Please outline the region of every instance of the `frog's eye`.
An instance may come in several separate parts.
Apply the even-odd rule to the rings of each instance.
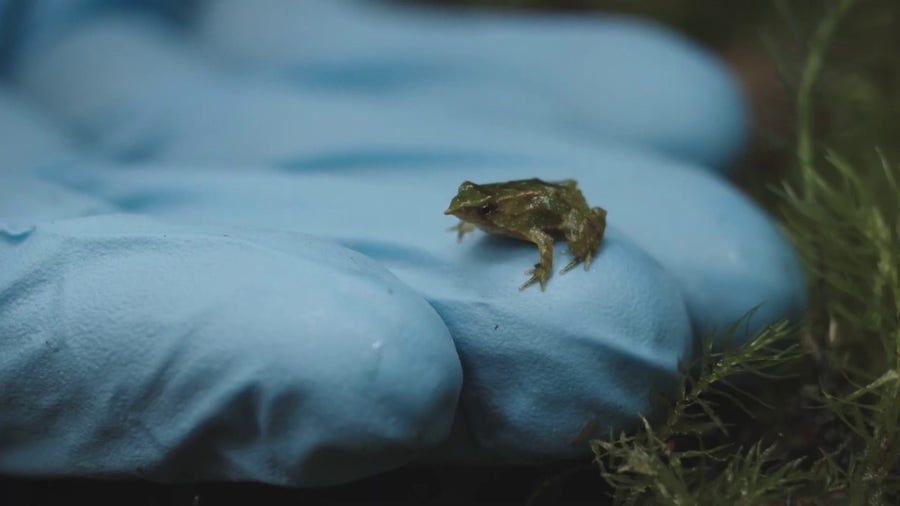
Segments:
[[[478,214],[481,216],[488,216],[492,214],[496,211],[497,207],[496,203],[487,203],[478,208]]]

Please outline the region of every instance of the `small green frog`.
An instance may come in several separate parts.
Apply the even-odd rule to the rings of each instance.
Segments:
[[[560,273],[566,272],[583,262],[586,271],[589,267],[593,256],[600,245],[606,226],[606,211],[598,207],[590,208],[574,180],[548,182],[535,178],[479,185],[468,181],[462,183],[444,214],[456,216],[462,221],[450,229],[458,232],[458,241],[467,233],[474,231],[476,226],[487,232],[530,241],[539,246],[540,262],[527,272],[532,277],[519,287],[522,290],[539,281],[542,292],[552,272],[554,239],[564,237],[574,258]]]

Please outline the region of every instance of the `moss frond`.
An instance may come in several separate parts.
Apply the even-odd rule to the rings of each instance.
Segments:
[[[749,505],[806,504],[864,505],[895,504],[900,500],[900,187],[900,166],[874,144],[849,150],[848,133],[815,120],[814,111],[841,109],[841,100],[856,101],[844,112],[824,116],[860,118],[863,110],[875,124],[881,117],[873,106],[859,103],[882,98],[864,76],[829,75],[826,55],[844,23],[856,14],[855,0],[828,1],[822,19],[811,31],[804,61],[797,72],[773,37],[764,42],[775,51],[781,80],[796,93],[795,169],[774,190],[783,224],[802,257],[810,281],[811,309],[801,329],[790,328],[784,323],[776,324],[738,348],[716,354],[711,339],[706,341],[699,361],[684,381],[667,415],[656,421],[645,420],[636,432],[592,444],[601,475],[611,487],[614,504],[740,504]],[[797,19],[796,1],[776,1],[794,37],[805,31]],[[769,431],[763,426],[775,418],[764,415],[779,406],[792,406],[794,414]],[[786,388],[780,395],[763,397],[748,376],[757,377],[771,389]],[[835,95],[835,81],[851,86],[851,91]],[[784,378],[785,369],[797,372],[794,380]],[[857,14],[867,20],[878,15],[870,11]],[[900,17],[900,9],[894,7],[889,16]]]

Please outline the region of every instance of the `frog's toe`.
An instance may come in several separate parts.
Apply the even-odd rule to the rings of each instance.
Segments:
[[[534,284],[539,280],[537,276],[532,276],[532,277],[521,285],[520,284],[519,290],[524,290],[530,286]]]
[[[575,267],[580,263],[582,262],[582,259],[576,257],[560,271],[561,274],[565,273],[569,271]]]
[[[460,221],[458,224],[448,228],[447,231],[457,231],[457,242],[461,242],[464,238],[465,234],[470,233],[475,231],[475,226],[469,222]]]
[[[550,272],[540,264],[535,264],[534,268],[528,270],[525,274],[530,274],[531,278],[529,279],[518,288],[523,290],[532,285],[539,282],[542,291],[544,291],[548,280],[550,276]]]

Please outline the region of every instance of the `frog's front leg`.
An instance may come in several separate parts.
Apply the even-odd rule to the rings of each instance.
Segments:
[[[467,222],[461,219],[458,224],[452,227],[448,228],[448,231],[457,231],[457,241],[461,242],[465,234],[473,232],[477,229],[474,224]]]
[[[553,263],[554,241],[553,237],[547,233],[539,229],[532,229],[524,236],[529,240],[535,243],[538,247],[540,254],[540,262],[525,273],[533,276],[520,287],[520,291],[539,281],[542,292],[552,272]]]

